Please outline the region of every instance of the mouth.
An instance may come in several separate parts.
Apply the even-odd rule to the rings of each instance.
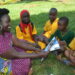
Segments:
[[[7,31],[9,32],[11,29],[11,27],[8,27]]]
[[[8,29],[11,29],[11,27],[8,27]]]

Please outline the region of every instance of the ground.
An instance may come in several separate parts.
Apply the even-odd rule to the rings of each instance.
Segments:
[[[48,1],[23,1],[25,2],[14,3],[16,4],[11,4],[0,6],[0,8],[8,8],[10,11],[11,20],[12,22],[11,21],[12,30],[11,30],[15,35],[15,27],[19,24],[20,20],[20,18],[19,14],[22,9],[26,9],[29,10],[29,11],[31,15],[31,20],[35,25],[37,29],[38,33],[39,34],[43,32],[43,27],[45,23],[48,19],[48,13],[50,8],[54,7],[58,9],[58,17],[65,16],[67,16],[69,19],[70,20],[68,28],[70,29],[68,30],[71,30],[75,32],[75,25],[74,27],[75,23],[75,5],[74,3],[70,3],[68,4],[67,2],[67,4],[59,2],[54,2],[50,1],[46,2]],[[33,70],[33,75],[52,75],[50,74],[57,75],[75,75],[75,73],[73,73],[74,67],[69,66],[65,65],[62,63],[56,60],[55,56],[51,54],[49,54],[49,55],[43,63],[40,62],[40,59],[34,59],[32,64],[33,68],[34,72]]]

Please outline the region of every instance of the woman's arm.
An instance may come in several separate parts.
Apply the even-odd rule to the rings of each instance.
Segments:
[[[23,42],[18,39],[13,35],[12,38],[13,45],[14,45],[25,50],[38,51],[42,51],[40,49],[33,47],[32,46],[27,44]]]
[[[23,52],[17,52],[14,48],[10,48],[10,49],[5,52],[6,53],[0,54],[0,57],[8,59],[19,59],[28,58],[32,58],[43,57],[47,56],[48,52],[44,52],[36,53],[30,53],[32,54]]]
[[[34,34],[33,37],[34,41],[37,42],[39,41],[39,36],[36,34]]]

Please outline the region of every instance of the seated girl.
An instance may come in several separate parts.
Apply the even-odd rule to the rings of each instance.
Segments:
[[[12,73],[12,75],[28,75],[30,71],[31,66],[31,62],[30,58],[44,57],[45,56],[49,53],[47,52],[43,52],[45,51],[40,52],[38,51],[42,51],[41,50],[32,46],[26,42],[24,42],[16,38],[10,31],[10,21],[11,21],[9,16],[8,13],[9,15],[9,10],[5,9],[0,9],[0,74],[3,74],[1,75],[5,74],[10,75],[11,71]],[[27,50],[31,50],[39,52],[40,53],[35,54],[37,53],[30,53],[32,54],[26,53],[24,52]]]
[[[70,43],[71,43],[75,36],[74,37],[74,32],[73,32],[69,30],[68,30],[67,26],[68,28],[69,19],[66,17],[61,17],[58,22],[58,30],[53,34],[49,40],[50,41],[54,36],[59,40],[60,46],[61,46],[62,50],[61,50],[57,53],[59,54],[57,58],[60,59],[61,58],[61,54],[65,51],[63,50],[65,48],[66,50],[67,48],[68,47],[69,48]],[[67,45],[67,47],[66,46],[64,45]]]
[[[37,38],[38,38],[36,29],[34,25],[31,21],[30,19],[30,15],[28,11],[26,10],[22,10],[20,14],[20,23],[17,27],[16,25],[16,35],[18,39],[20,39],[25,40],[29,42],[34,43],[36,42],[37,44]]]

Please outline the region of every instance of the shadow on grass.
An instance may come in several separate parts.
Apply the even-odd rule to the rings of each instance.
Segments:
[[[40,1],[52,2],[55,2],[51,0],[23,0],[14,4],[18,4],[23,3],[28,3]]]
[[[48,19],[48,13],[41,13],[37,15],[31,15],[31,19],[32,21],[35,25],[38,31],[38,33],[42,32],[43,30],[44,25],[45,23]],[[59,12],[58,17],[65,16],[67,16],[69,19],[70,20],[69,25],[69,29],[75,32],[75,11],[71,11],[69,12]],[[16,33],[15,32],[15,28],[17,24],[18,25],[20,21],[20,19],[15,19],[17,20],[12,20],[12,32]]]

